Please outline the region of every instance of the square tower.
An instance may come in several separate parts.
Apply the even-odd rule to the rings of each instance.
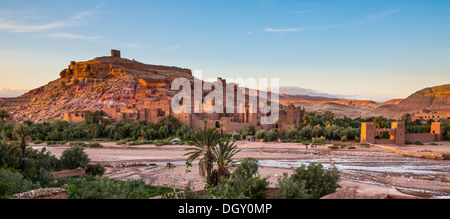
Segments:
[[[439,122],[433,122],[431,125],[431,129],[430,133],[435,135],[435,141],[442,141],[443,134],[443,130],[441,128],[441,123]]]
[[[391,133],[394,135],[395,143],[395,144],[399,145],[403,145],[406,143],[405,128],[405,123],[403,122],[394,122],[392,123],[391,124],[391,129],[392,129],[394,133]]]
[[[111,57],[114,57],[121,58],[121,52],[118,50],[111,50]]]
[[[362,123],[361,126],[361,143],[367,143],[374,144],[375,142],[375,127],[374,123],[370,122],[372,123]]]

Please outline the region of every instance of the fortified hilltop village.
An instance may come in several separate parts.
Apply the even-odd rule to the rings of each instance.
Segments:
[[[259,90],[256,94],[256,103],[257,111],[253,111],[253,105],[250,100],[252,93],[249,89],[245,88],[245,100],[244,113],[238,113],[238,85],[234,86],[234,114],[226,110],[227,95],[223,95],[223,100],[213,100],[223,102],[223,113],[206,113],[204,108],[203,113],[175,113],[171,107],[172,99],[180,91],[171,89],[172,82],[178,78],[186,78],[191,82],[192,90],[192,100],[194,100],[194,79],[191,70],[182,68],[150,65],[143,64],[136,61],[122,58],[120,51],[111,50],[111,56],[96,58],[90,61],[82,62],[70,62],[69,67],[60,73],[60,79],[52,82],[48,85],[32,91],[18,98],[0,100],[0,107],[5,108],[12,114],[10,121],[20,121],[29,120],[33,122],[41,122],[53,119],[61,119],[71,122],[83,122],[86,116],[93,111],[102,110],[107,114],[107,119],[119,123],[125,116],[132,121],[144,120],[148,123],[154,123],[171,114],[193,130],[200,127],[215,128],[221,127],[224,132],[238,131],[243,128],[254,126],[256,130],[264,129],[268,130],[273,128],[275,121],[270,124],[264,124],[260,121],[268,114],[260,111]],[[303,117],[306,113],[305,108],[288,105],[279,105],[279,121],[276,125],[280,128],[295,127],[303,122]],[[203,99],[213,91],[205,89],[202,93]],[[217,82],[222,83],[223,87],[227,86],[227,81],[219,77]],[[194,112],[194,106],[191,104],[192,112]]]
[[[220,77],[214,82],[203,81],[190,69],[145,64],[122,57],[120,51],[112,50],[110,56],[99,57],[89,61],[71,62],[67,68],[61,71],[58,79],[16,98],[0,98],[0,110],[8,117],[1,117],[3,128],[1,138],[13,141],[5,130],[28,126],[19,123],[28,123],[32,127],[63,124],[67,127],[85,127],[81,133],[90,138],[85,144],[82,138],[68,137],[70,143],[49,138],[50,134],[40,136],[28,147],[43,148],[61,159],[66,150],[76,150],[80,144],[89,156],[92,165],[103,165],[105,169],[104,176],[112,180],[126,181],[139,179],[145,184],[183,190],[190,186],[200,189],[205,187],[205,177],[201,177],[200,164],[194,164],[191,173],[187,174],[188,167],[171,168],[170,163],[186,163],[186,151],[193,148],[180,135],[148,137],[143,129],[132,138],[127,135],[111,138],[90,136],[93,115],[99,115],[113,123],[108,125],[116,133],[122,131],[116,127],[138,126],[150,127],[172,116],[197,133],[203,132],[203,127],[215,133],[224,132],[222,136],[229,135],[234,139],[231,146],[238,151],[235,160],[255,159],[258,163],[259,173],[268,183],[267,198],[277,194],[284,173],[296,174],[294,169],[305,163],[319,163],[325,167],[336,167],[339,171],[339,188],[320,198],[338,199],[369,198],[381,199],[394,198],[448,198],[450,181],[448,174],[449,142],[445,141],[449,139],[450,99],[450,84],[421,90],[403,100],[396,100],[381,104],[363,100],[338,100],[321,97],[279,94],[279,99],[269,92],[243,88]],[[40,198],[71,198],[65,189],[51,190],[46,188],[18,194],[14,197],[27,199]],[[82,168],[66,168],[51,173],[55,178],[87,175],[87,171]],[[345,108],[373,113],[351,118],[332,114],[340,110],[333,111],[327,107]],[[181,96],[190,98],[180,100],[179,105],[187,106],[188,111],[180,112],[174,106],[183,90],[189,90]],[[314,110],[305,101],[316,101],[318,107],[326,106],[326,112]],[[278,131],[274,138],[259,138],[257,133],[266,133]],[[276,119],[268,123],[263,119],[271,118],[274,111],[264,111],[270,104],[270,110],[277,109]],[[226,89],[226,95],[213,95],[218,85]],[[70,130],[53,128],[50,132],[42,128],[42,132],[62,133]],[[201,113],[195,109],[199,102],[203,103]],[[219,110],[210,113],[211,106],[220,106]],[[417,132],[410,132],[410,127],[420,127]],[[322,130],[321,135],[313,135],[313,130]],[[180,179],[179,184],[174,185],[174,175]],[[329,111],[333,118],[329,122],[326,117]],[[178,79],[184,79],[183,86],[179,86]],[[198,95],[198,83],[203,88]],[[250,127],[254,127],[255,133],[250,134]],[[233,106],[234,110],[230,112],[229,106]],[[376,120],[381,118],[385,123]]]
[[[209,113],[203,104],[202,113],[195,113],[194,106],[194,101],[188,106],[193,113],[179,112],[175,113],[172,107],[172,100],[179,91],[171,88],[172,82],[179,78],[186,78],[191,84],[191,100],[194,100],[194,83],[195,79],[190,69],[145,64],[121,57],[121,52],[117,50],[111,50],[111,56],[96,58],[90,61],[78,62],[72,61],[69,66],[60,73],[60,78],[47,85],[31,91],[17,98],[8,98],[0,99],[0,108],[6,109],[10,115],[6,122],[18,122],[22,121],[43,122],[53,119],[60,119],[70,122],[83,122],[89,114],[95,111],[104,111],[107,119],[115,123],[119,122],[125,117],[133,121],[146,121],[146,123],[155,123],[170,114],[193,130],[203,127],[212,128],[220,128],[223,132],[231,133],[254,126],[256,130],[271,130],[276,126],[281,129],[298,126],[303,123],[303,119],[306,113],[306,108],[286,101],[279,105],[279,116],[272,122],[263,124],[262,119],[271,113],[262,113],[261,107],[270,102],[270,92],[265,94],[268,100],[260,103],[260,91],[244,88],[245,105],[238,101],[238,92],[243,92],[237,84],[229,83],[224,79],[220,78],[214,83],[219,83],[225,88],[231,84],[233,88],[232,94],[222,95],[222,99],[212,101],[221,101],[222,113]],[[363,123],[361,130],[361,142],[378,143],[402,145],[408,143],[419,141],[424,143],[443,140],[444,135],[439,122],[432,123],[431,133],[405,134],[405,124],[401,122],[392,123],[391,129],[376,129],[373,123]],[[437,120],[450,118],[450,110],[445,108],[448,104],[438,96],[433,98],[441,109],[421,109],[412,114],[412,120],[426,121],[432,119]],[[421,101],[422,93],[439,93],[440,89],[446,89],[445,86],[434,88],[439,92],[426,90],[420,91],[396,105],[384,104],[373,111],[394,111],[398,108],[406,108],[412,112],[411,102],[429,102],[429,98]],[[227,95],[234,95],[233,99],[234,112],[227,111]],[[202,102],[215,90],[202,90]],[[388,139],[375,139],[382,131],[392,136]],[[201,81],[202,87],[209,82]],[[240,103],[243,111],[238,113]],[[407,103],[405,107],[400,103]]]

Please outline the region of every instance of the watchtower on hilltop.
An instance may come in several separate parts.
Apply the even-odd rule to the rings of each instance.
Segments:
[[[121,58],[121,52],[118,50],[111,50],[111,56],[114,57]]]

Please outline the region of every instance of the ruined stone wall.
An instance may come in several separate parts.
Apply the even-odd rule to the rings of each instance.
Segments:
[[[375,139],[374,142],[375,140],[375,144],[395,144],[395,139]]]
[[[44,188],[46,189],[41,189],[29,191],[27,192],[14,195],[12,199],[61,199],[68,199],[67,193],[66,190],[59,188]]]
[[[67,170],[55,172],[52,173],[55,178],[71,177],[78,176],[84,176],[86,173],[84,169],[80,168],[72,170]]]
[[[419,141],[423,143],[427,143],[437,141],[441,141],[436,139],[436,135],[435,134],[427,133],[418,133],[416,134],[406,134],[406,142],[409,143],[413,143],[417,141]]]

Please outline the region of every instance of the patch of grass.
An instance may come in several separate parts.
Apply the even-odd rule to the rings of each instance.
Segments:
[[[366,143],[361,143],[360,146],[365,148],[369,148],[372,146],[370,144]]]
[[[444,155],[443,153],[444,160],[450,160],[450,153],[445,153]]]
[[[128,146],[134,146],[141,145],[154,144],[154,141],[148,140],[136,140],[138,141],[134,141],[128,142]]]
[[[88,143],[86,146],[86,147],[91,148],[100,148],[103,146],[99,143],[95,143],[97,142],[93,143]]]
[[[421,141],[417,141],[412,144],[416,145],[424,145]]]
[[[168,140],[156,140],[152,143],[156,146],[161,146],[168,145],[172,145],[172,143]]]
[[[149,196],[151,197],[155,197],[164,195],[169,193],[173,193],[173,189],[171,188],[165,187],[161,187],[149,185],[145,185],[145,187],[148,191]],[[179,191],[181,190],[177,190],[177,192]]]
[[[87,144],[83,142],[70,142],[70,144],[69,142],[70,146],[74,146],[85,147],[87,146]]]
[[[342,149],[346,148],[348,146],[345,144],[335,144],[332,146],[336,147],[340,147]]]

